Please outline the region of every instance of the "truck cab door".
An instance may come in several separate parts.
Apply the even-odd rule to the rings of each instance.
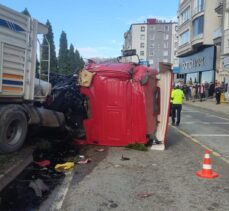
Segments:
[[[155,137],[156,135],[156,139],[159,144],[152,145],[151,149],[154,150],[163,150],[165,149],[166,139],[168,127],[170,110],[170,101],[171,95],[172,81],[173,75],[171,69],[171,64],[167,63],[160,63],[160,70],[158,75],[157,76],[157,97],[158,97],[157,101],[158,105],[157,122],[157,127]]]

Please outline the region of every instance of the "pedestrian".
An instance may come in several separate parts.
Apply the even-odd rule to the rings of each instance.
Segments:
[[[206,80],[205,82],[204,87],[205,94],[204,92],[205,96],[206,101],[207,100],[209,96],[209,84]]]
[[[215,88],[215,92],[216,104],[220,104],[220,98],[221,92],[221,88],[219,84],[217,84]]]
[[[205,92],[204,88],[204,84],[200,84],[200,90],[199,88],[200,94],[200,102],[202,102],[204,97],[204,90]]]
[[[210,82],[209,89],[209,97],[212,98],[213,98],[213,97],[215,86],[213,82]]]
[[[196,96],[196,86],[193,86],[192,89],[191,94],[192,98],[192,102],[195,102]]]
[[[180,122],[181,113],[183,100],[184,98],[184,94],[182,90],[181,90],[179,85],[177,84],[175,88],[172,92],[172,93],[171,97],[173,106],[172,109],[172,125],[175,125],[175,118],[177,118],[176,121],[176,126],[179,126]]]

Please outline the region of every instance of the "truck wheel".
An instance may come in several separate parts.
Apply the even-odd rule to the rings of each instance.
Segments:
[[[5,153],[7,153],[15,151],[19,149],[22,145],[26,137],[27,133],[27,120],[25,115],[24,112],[18,109],[12,108],[5,108],[7,109],[3,109],[0,113],[0,152]]]

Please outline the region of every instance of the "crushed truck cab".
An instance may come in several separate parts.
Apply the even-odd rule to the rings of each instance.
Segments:
[[[83,78],[81,81],[81,92],[86,96],[87,102],[85,103],[87,112],[87,119],[84,120],[84,125],[86,132],[86,143],[91,144],[113,146],[125,146],[132,143],[140,143],[145,144],[149,141],[153,141],[158,144],[152,144],[152,149],[164,149],[165,145],[169,114],[169,107],[172,77],[171,68],[164,64],[161,64],[161,71],[159,72],[148,67],[132,63],[97,64],[93,63],[85,68],[81,74],[85,71],[89,74],[91,73],[91,79],[90,83],[83,83]]]

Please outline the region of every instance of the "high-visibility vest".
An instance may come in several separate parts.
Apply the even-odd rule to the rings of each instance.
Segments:
[[[180,89],[176,89],[172,91],[172,97],[171,95],[172,101],[172,103],[175,104],[182,104],[183,102],[184,94],[182,90]]]

